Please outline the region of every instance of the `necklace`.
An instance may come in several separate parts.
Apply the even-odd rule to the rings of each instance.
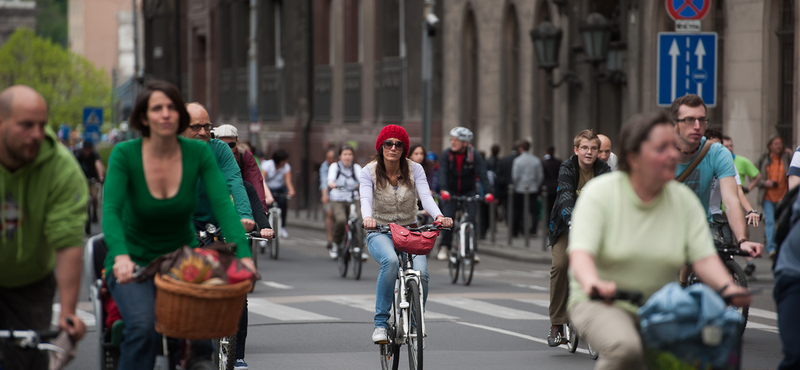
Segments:
[[[687,155],[691,155],[697,152],[701,146],[702,145],[698,145],[698,147],[692,151],[690,152],[686,152],[681,149],[676,145],[676,149],[678,149],[682,154]]]

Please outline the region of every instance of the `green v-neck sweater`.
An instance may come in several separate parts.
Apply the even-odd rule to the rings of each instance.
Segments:
[[[204,183],[212,208],[227,241],[236,243],[238,258],[251,257],[244,230],[234,206],[225,180],[206,142],[179,138],[183,166],[180,186],[176,196],[166,199],[155,199],[150,192],[145,179],[142,156],[142,138],[118,144],[111,154],[104,190],[103,219],[103,230],[108,251],[104,266],[110,273],[116,256],[128,254],[134,263],[144,266],[159,256],[173,252],[184,245],[197,246],[192,220],[198,198],[197,187],[198,179]]]

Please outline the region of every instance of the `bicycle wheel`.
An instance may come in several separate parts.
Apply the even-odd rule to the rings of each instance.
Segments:
[[[270,242],[270,259],[278,259],[279,248],[280,240],[281,239],[280,234],[282,226],[281,221],[281,213],[280,208],[274,207],[271,210],[270,214],[272,217],[270,224],[274,230],[274,234],[273,238]]]
[[[566,326],[565,334],[567,337],[567,347],[570,353],[575,353],[578,347],[579,339],[577,334],[574,328],[573,328],[569,322]]]
[[[600,356],[599,355],[593,348],[590,343],[587,342],[587,348],[590,355],[593,360],[598,360],[596,359]]]
[[[229,337],[219,338],[219,342],[218,355],[215,359],[215,365],[218,365],[219,370],[234,370],[236,353],[236,346],[237,338],[235,334]]]
[[[448,267],[450,279],[452,284],[455,284],[457,281],[459,276],[460,260],[457,250],[451,250],[448,256]]]
[[[409,281],[407,289],[407,298],[410,304],[409,311],[409,315],[408,319],[411,320],[409,330],[407,334],[407,340],[409,356],[409,365],[411,370],[421,370],[423,367],[423,357],[424,341],[422,309],[421,308],[421,297],[419,287],[415,281]]]
[[[462,281],[465,285],[470,285],[473,275],[474,270],[475,236],[475,232],[474,227],[470,224],[465,228],[464,243],[465,243],[464,254],[461,259]]]
[[[251,253],[254,264],[255,267],[258,268],[258,259],[257,246],[258,242],[254,240],[250,240]]]
[[[358,228],[354,228],[353,231],[350,251],[350,255],[352,259],[352,266],[354,278],[359,281],[361,275],[362,269],[362,262],[363,245],[360,239],[361,233]]]
[[[380,344],[380,348],[381,370],[394,370],[398,369],[399,361],[399,352],[400,346],[392,342],[385,344]]]
[[[747,288],[747,281],[746,276],[744,272],[738,263],[733,260],[726,260],[725,264],[733,279],[736,284],[741,287]],[[744,321],[741,328],[741,334],[743,334],[748,320],[749,310],[749,306],[745,306],[738,309],[743,317]]]
[[[337,248],[338,255],[337,259],[339,271],[341,277],[346,277],[348,267],[349,259],[349,252],[350,244],[352,240],[349,233],[345,233],[345,242],[339,244],[335,244],[331,247]]]

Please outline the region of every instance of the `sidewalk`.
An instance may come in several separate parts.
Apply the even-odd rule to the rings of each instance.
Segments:
[[[543,233],[544,228],[540,227],[538,237],[531,237],[529,240],[529,247],[525,247],[524,238],[520,237],[513,239],[510,245],[508,243],[508,229],[503,223],[499,223],[495,235],[495,241],[491,243],[491,230],[487,231],[486,239],[479,241],[478,253],[493,256],[511,260],[545,264],[550,265],[552,262],[552,256],[549,248],[544,251],[542,246],[547,235]],[[287,216],[287,225],[294,227],[307,228],[325,231],[323,213],[319,210],[315,218],[315,213],[302,210],[298,212],[294,210],[290,210]]]

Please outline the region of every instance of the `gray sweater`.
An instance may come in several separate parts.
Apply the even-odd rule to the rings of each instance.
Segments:
[[[544,178],[543,167],[539,158],[527,152],[523,152],[514,159],[512,169],[512,179],[516,193],[525,193],[526,190],[532,193],[538,193],[541,185]]]

